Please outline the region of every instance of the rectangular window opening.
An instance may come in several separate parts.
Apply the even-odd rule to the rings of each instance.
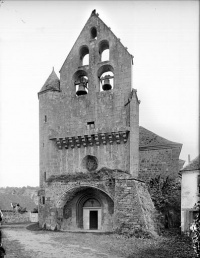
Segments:
[[[44,172],[44,180],[46,183],[46,172]]]
[[[42,203],[44,206],[45,202],[45,196],[42,196]]]
[[[95,122],[93,121],[89,121],[91,122],[87,122],[87,128],[90,129],[94,129],[95,127]]]
[[[45,124],[47,121],[47,115],[45,115],[44,120]]]

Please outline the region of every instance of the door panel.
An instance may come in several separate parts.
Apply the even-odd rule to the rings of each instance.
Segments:
[[[98,229],[98,211],[96,210],[92,210],[94,211],[90,211],[90,229]]]

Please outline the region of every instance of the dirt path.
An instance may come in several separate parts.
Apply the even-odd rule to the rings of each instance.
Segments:
[[[110,254],[102,245],[98,245],[98,236],[93,234],[85,233],[87,234],[79,233],[56,232],[40,231],[31,231],[27,230],[25,225],[14,225],[10,226],[6,226],[2,227],[2,231],[4,236],[3,243],[7,253],[6,258],[31,258],[35,257],[40,258],[92,258],[123,258],[114,254]]]

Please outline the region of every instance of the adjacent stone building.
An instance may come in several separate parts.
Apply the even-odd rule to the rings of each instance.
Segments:
[[[139,128],[139,178],[146,182],[150,181],[150,179],[158,176],[159,175],[166,177],[168,176],[175,179],[179,178],[179,172],[185,162],[179,159],[179,158],[182,147],[182,144],[170,141],[148,130],[141,126]]]
[[[59,80],[54,70],[52,72],[39,93],[40,155],[39,227],[55,230],[98,230],[102,231],[125,230],[140,228],[150,231],[155,231],[154,214],[154,206],[144,181],[156,173],[165,173],[178,174],[178,163],[181,145],[159,138],[159,144],[152,145],[156,140],[155,134],[139,126],[139,102],[136,91],[132,84],[132,56],[113,33],[105,24],[94,10],[89,18],[61,68]],[[150,138],[155,139],[150,145]]]

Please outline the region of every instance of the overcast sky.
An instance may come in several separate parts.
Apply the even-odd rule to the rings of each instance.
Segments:
[[[140,108],[140,125],[169,140],[182,143],[183,147],[180,158],[187,161],[189,153],[192,159],[198,155],[199,93],[199,1],[101,1],[97,2],[93,1],[11,1],[5,0],[0,7],[0,141],[0,186],[39,186],[39,119],[37,94],[52,71],[53,66],[59,77],[59,70],[94,8],[106,25],[111,28],[115,35],[120,38],[122,43],[134,57],[133,74],[133,88],[137,89],[138,97],[141,101]]]

